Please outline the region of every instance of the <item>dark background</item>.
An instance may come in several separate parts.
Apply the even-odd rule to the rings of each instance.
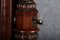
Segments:
[[[37,8],[39,12],[38,14],[38,18],[43,20],[43,25],[39,26],[41,25],[37,26],[40,28],[39,35],[39,36],[38,40],[60,40],[60,0],[35,0],[36,4],[37,4]]]

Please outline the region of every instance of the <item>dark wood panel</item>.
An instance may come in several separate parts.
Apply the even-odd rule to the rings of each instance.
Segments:
[[[0,40],[2,39],[2,21],[1,18],[2,20],[1,15],[1,0],[0,1]]]
[[[11,19],[12,21],[12,4],[11,6],[12,2],[11,0],[1,0],[1,21],[2,33],[2,39],[0,40],[11,40],[11,30],[12,24],[11,26],[12,22]]]

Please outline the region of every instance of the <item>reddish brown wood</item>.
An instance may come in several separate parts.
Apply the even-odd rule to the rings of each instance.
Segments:
[[[34,31],[32,30],[37,31],[38,31],[37,24],[36,27],[33,27],[32,20],[33,20],[33,16],[36,16],[38,14],[33,11],[31,12],[16,12],[16,18],[17,30],[24,31]]]
[[[12,6],[11,3],[13,2],[10,0],[1,0],[1,21],[2,33],[2,40],[11,40],[11,30],[12,24],[11,26],[12,20],[11,22],[12,18],[12,8],[11,10]]]
[[[1,0],[0,1],[0,40],[2,39],[2,21],[1,18],[2,20],[1,15]]]

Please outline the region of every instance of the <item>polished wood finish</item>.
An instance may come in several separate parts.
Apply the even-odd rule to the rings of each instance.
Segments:
[[[11,19],[12,21],[12,0],[1,0],[1,11],[0,15],[1,14],[0,16],[1,18],[0,17],[1,21],[0,25],[1,23],[0,27],[1,29],[0,30],[2,34],[0,35],[2,35],[1,40],[11,40],[11,33],[12,23]]]
[[[2,20],[1,15],[1,0],[0,1],[0,40],[2,39],[2,21],[1,18]]]
[[[35,38],[37,38],[36,32],[37,34],[39,30],[40,29],[38,29],[36,21],[32,19],[37,19],[37,14],[38,12],[35,6],[36,6],[35,2],[32,0],[17,0],[19,1],[16,6],[16,13],[15,16],[16,20],[15,24],[16,22],[16,27],[15,38],[18,40],[18,39],[23,40],[35,40]]]
[[[17,0],[13,0],[14,2],[13,5],[15,6],[12,8],[12,0],[0,0],[1,2],[0,2],[0,40],[14,40],[12,39],[12,36],[14,37],[16,33],[19,33],[19,35],[18,36],[20,36],[21,35],[21,36],[26,36],[26,38],[30,39],[28,37],[31,37],[32,38],[32,36],[36,36],[34,34],[37,33],[37,31],[39,31],[39,29],[38,30],[37,23],[36,26],[33,26],[33,18],[34,16],[37,18],[37,13],[39,12],[37,10],[34,9],[34,10],[29,10],[30,12],[26,11],[25,12],[16,11],[16,8],[15,7],[16,4],[14,4],[15,3],[15,1],[17,1]],[[16,17],[16,22],[13,22],[14,21],[14,17]],[[15,28],[17,32],[14,31]],[[22,32],[21,31],[23,31],[24,33],[22,34]],[[13,26],[12,24],[14,24]],[[16,28],[13,27],[16,27]],[[17,12],[15,13],[15,12]],[[14,33],[14,32],[16,32]],[[33,32],[35,32],[33,33]],[[12,10],[13,9],[13,10]],[[22,10],[23,11],[23,10]],[[13,12],[12,11],[13,11]],[[13,17],[12,17],[13,16]],[[13,23],[12,22],[13,22]],[[21,34],[22,34],[22,35]],[[26,35],[25,35],[26,34]]]
[[[24,31],[38,31],[37,24],[34,28],[32,23],[33,21],[33,16],[36,16],[38,14],[34,11],[30,11],[32,12],[16,12],[16,20],[17,30]]]

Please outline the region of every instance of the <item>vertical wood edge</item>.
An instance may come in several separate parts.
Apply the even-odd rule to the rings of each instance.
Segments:
[[[0,15],[1,19],[1,27],[2,31],[1,29],[2,33],[1,36],[1,40],[11,40],[11,33],[12,29],[11,31],[12,25],[12,0],[1,0],[1,17]],[[7,18],[6,16],[7,14]],[[8,3],[8,4],[7,5],[7,3]],[[8,8],[8,9],[7,10],[7,8]],[[7,34],[7,35],[6,36],[6,34]]]

